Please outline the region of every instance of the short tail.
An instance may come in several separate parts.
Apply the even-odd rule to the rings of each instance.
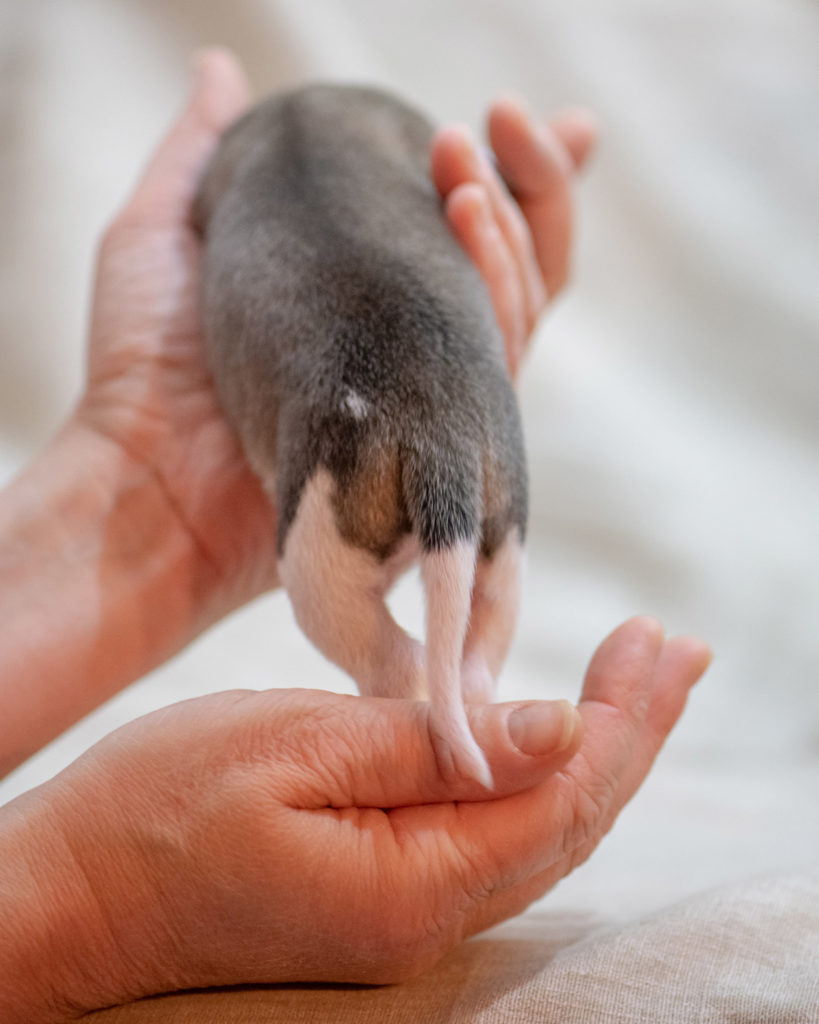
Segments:
[[[477,541],[462,540],[436,550],[426,550],[421,557],[421,573],[427,600],[426,663],[430,702],[431,722],[437,745],[437,752],[444,772],[452,770],[477,780],[488,788],[493,788],[492,776],[487,760],[471,731],[464,706],[461,685],[461,668],[464,644],[470,614],[472,590],[477,554]]]

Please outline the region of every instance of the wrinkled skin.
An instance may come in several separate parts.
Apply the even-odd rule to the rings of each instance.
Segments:
[[[665,640],[659,622],[640,617],[626,622],[601,645],[590,665],[577,711],[565,702],[536,702],[537,711],[553,716],[538,730],[540,754],[524,754],[512,741],[509,722],[517,705],[472,706],[470,720],[496,779],[493,794],[471,780],[443,783],[430,741],[426,705],[305,690],[221,693],[175,705],[128,724],[95,747],[32,797],[42,810],[29,816],[35,824],[45,817],[58,838],[50,844],[50,872],[61,867],[52,850],[70,849],[67,890],[80,900],[59,988],[47,1000],[66,1013],[173,988],[244,982],[311,980],[381,983],[400,981],[429,967],[465,937],[522,910],[589,855],[645,775],[708,660],[704,646],[689,637]]]

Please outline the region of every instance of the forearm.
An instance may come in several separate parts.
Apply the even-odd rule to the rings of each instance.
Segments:
[[[194,545],[150,471],[129,459],[116,445],[73,421],[32,465],[0,495],[0,707],[0,776],[7,772],[107,698],[166,659],[198,632],[202,590],[206,585]]]

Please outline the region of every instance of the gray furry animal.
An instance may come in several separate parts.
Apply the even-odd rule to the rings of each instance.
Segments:
[[[278,508],[278,567],[301,628],[320,650],[352,676],[362,694],[414,698],[429,696],[433,737],[443,771],[457,770],[492,786],[486,759],[470,731],[463,701],[490,699],[514,631],[520,592],[521,553],[527,517],[527,483],[519,413],[489,295],[478,273],[449,230],[428,171],[433,128],[423,116],[396,99],[370,88],[315,85],[263,100],[227,132],[201,183],[195,218],[205,237],[204,320],[208,359],[219,396],[249,460]],[[392,618],[384,600],[391,583],[418,559],[427,602],[426,645],[409,637]]]

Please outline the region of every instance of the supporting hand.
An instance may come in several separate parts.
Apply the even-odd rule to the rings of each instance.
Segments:
[[[661,627],[652,619],[633,619],[603,641],[589,668],[577,712],[564,702],[470,707],[471,725],[488,758],[496,783],[490,795],[471,779],[445,784],[436,766],[426,704],[341,696],[315,691],[232,692],[178,704],[129,724],[95,747],[56,779],[6,808],[1,892],[21,894],[0,912],[0,1003],[6,1021],[62,1019],[75,1012],[173,988],[249,982],[314,981],[389,983],[420,973],[468,936],[523,910],[590,854],[645,776],[709,658],[702,644],[688,637],[664,641]],[[28,884],[18,879],[22,859]]]
[[[249,104],[249,90],[240,67],[226,51],[208,50],[198,55],[191,97],[185,109],[154,154],[133,193],[106,231],[100,249],[90,333],[87,389],[77,413],[78,420],[116,443],[130,458],[150,470],[183,529],[189,534],[202,560],[211,567],[221,589],[218,613],[224,613],[275,584],[275,513],[245,461],[235,437],[224,420],[205,362],[199,308],[200,241],[191,222],[191,207],[201,174],[225,129]]]

